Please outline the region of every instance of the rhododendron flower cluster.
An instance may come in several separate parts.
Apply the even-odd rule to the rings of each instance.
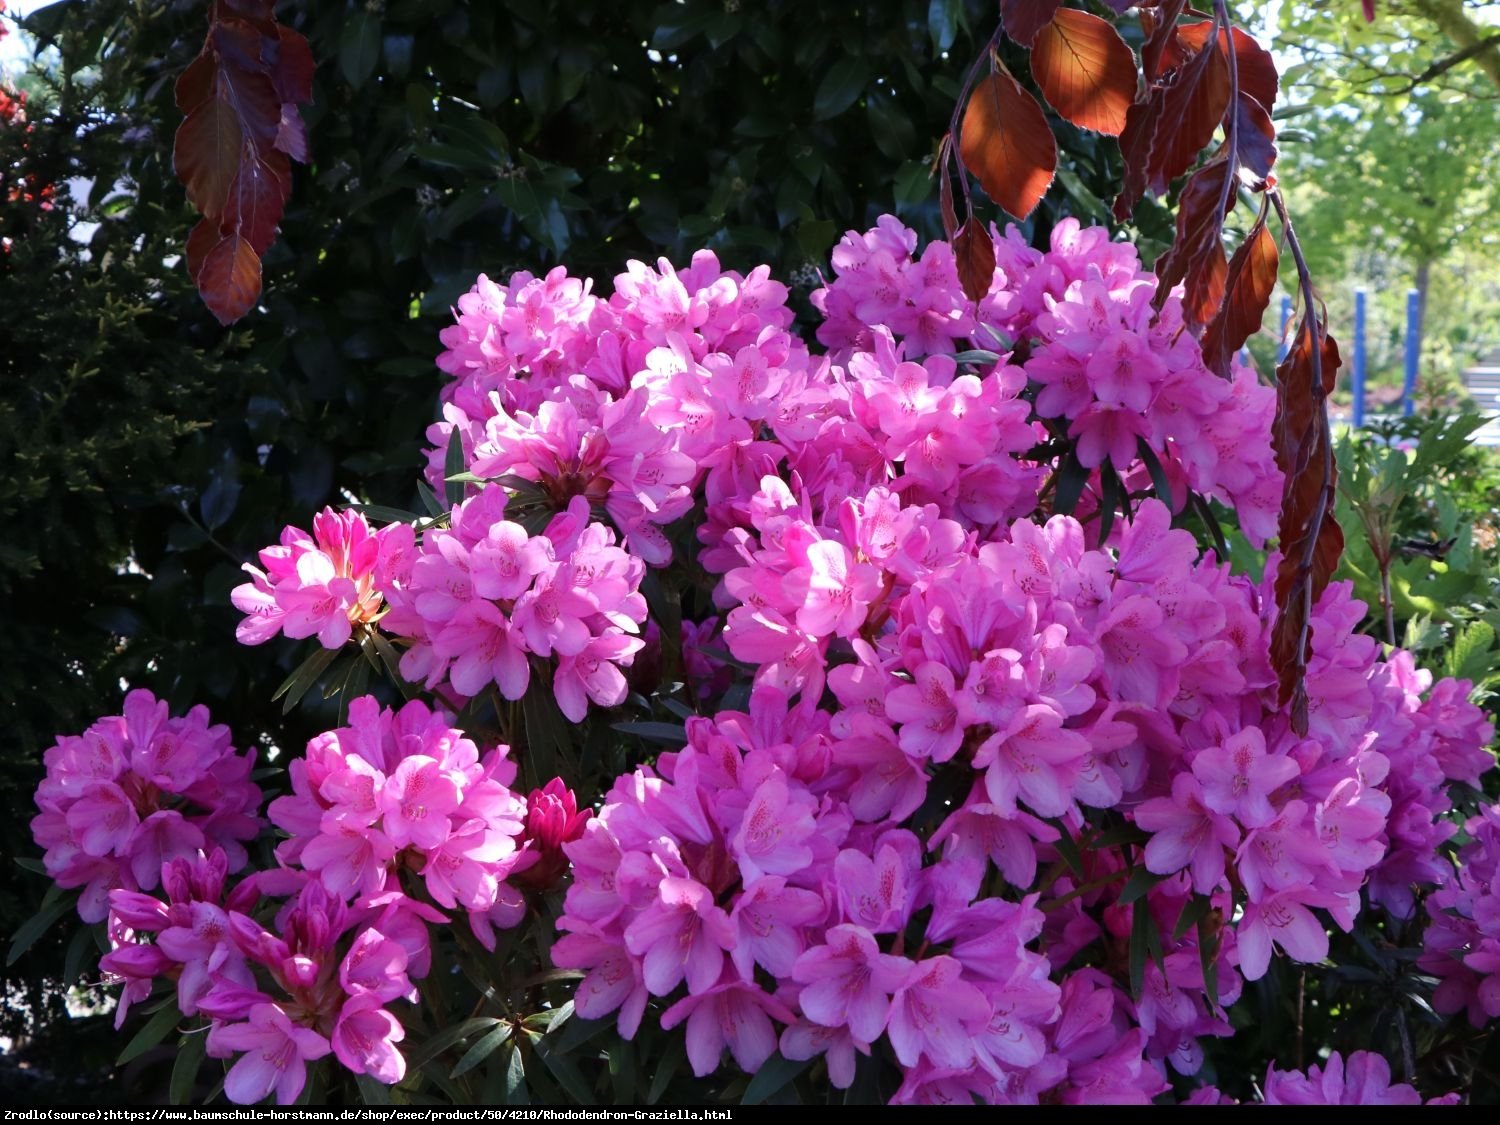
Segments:
[[[245,862],[240,848],[233,863],[223,847],[196,846],[158,861],[154,879],[126,878],[107,890],[111,950],[101,968],[126,983],[115,1020],[118,1027],[158,979],[172,980],[179,1012],[208,1019],[207,1048],[210,1057],[231,1059],[224,1091],[233,1102],[254,1103],[274,1094],[283,1105],[296,1099],[305,1082],[307,1063],[331,1054],[347,1070],[393,1085],[405,1075],[404,1027],[390,1005],[418,998],[414,983],[427,975],[432,965],[431,926],[448,924],[462,911],[479,941],[493,950],[495,927],[514,927],[526,913],[525,900],[507,880],[537,867],[555,868],[562,845],[579,836],[588,817],[559,779],[536,793],[534,808],[510,788],[516,772],[503,746],[484,754],[443,716],[416,700],[393,712],[367,696],[351,701],[349,725],[317,736],[290,766],[293,793],[271,802],[269,819],[289,836],[277,848],[278,867],[252,872],[231,887],[226,877]],[[148,715],[149,695],[138,691],[127,702],[127,714],[137,724]],[[112,734],[112,720],[104,720],[89,733]]]
[[[1424,1105],[1418,1092],[1409,1084],[1392,1084],[1389,1063],[1379,1054],[1366,1051],[1352,1051],[1347,1061],[1335,1050],[1322,1066],[1309,1066],[1305,1074],[1299,1071],[1278,1072],[1274,1065],[1268,1070],[1264,1087],[1264,1103],[1269,1105]],[[1456,1104],[1459,1096],[1453,1094],[1428,1100],[1427,1104]]]
[[[588,503],[577,498],[535,537],[519,524],[505,519],[506,492],[491,485],[452,511],[450,530],[430,530],[409,560],[408,572],[386,588],[393,609],[383,627],[405,635],[412,644],[400,663],[403,675],[434,688],[444,684],[460,696],[473,697],[495,686],[505,699],[521,699],[531,682],[531,657],[554,660],[553,691],[562,712],[575,722],[582,719],[590,701],[610,707],[624,700],[628,688],[623,671],[645,644],[636,634],[648,611],[639,587],[646,568],[641,560],[616,546],[614,533],[604,524],[589,521]]]
[[[305,756],[290,763],[292,794],[270,803],[269,820],[291,836],[277,848],[278,860],[316,876],[327,892],[341,900],[373,899],[399,889],[403,869],[419,875],[430,898],[447,910],[464,910],[478,939],[493,947],[492,925],[513,927],[524,913],[524,900],[506,881],[511,872],[535,862],[535,853],[524,851],[519,840],[526,822],[526,801],[509,788],[517,773],[503,746],[481,755],[473,742],[451,727],[448,719],[415,699],[394,713],[367,696],[351,702],[349,725],[311,740]]]
[[[1011,348],[1010,359],[1034,386],[1036,415],[1065,425],[1082,467],[1095,470],[1108,461],[1118,473],[1139,467],[1139,444],[1144,442],[1159,457],[1180,500],[1182,484],[1236,506],[1244,531],[1257,542],[1274,535],[1283,484],[1266,440],[1275,407],[1274,392],[1260,385],[1250,369],[1238,365],[1232,383],[1213,377],[1204,366],[1198,342],[1183,327],[1180,304],[1170,299],[1159,313],[1153,306],[1156,279],[1142,270],[1134,246],[1111,241],[1105,228],[1085,228],[1066,218],[1052,232],[1050,252],[1031,249],[1013,226],[995,240],[996,270],[989,293],[975,305],[965,301],[950,247],[936,242],[916,256],[916,234],[889,216],[867,234],[849,233],[832,252],[837,278],[812,297],[826,317],[817,335],[838,357],[872,351],[880,328],[902,341],[908,359],[972,348]]]
[[[1090,550],[1075,519],[1014,523],[1007,538],[980,545],[928,509],[902,509],[887,493],[843,501],[818,524],[818,506],[769,477],[752,506],[763,542],[724,583],[744,603],[730,612],[725,638],[734,655],[759,666],[750,712],[688,722],[689,748],[617,784],[598,819],[571,849],[576,875],[556,959],[591,971],[580,991],[580,1012],[620,1011],[628,1034],[649,995],[688,994],[663,1016],[734,1001],[745,1040],[720,1044],[710,1020],[688,1030],[690,1059],[707,1074],[725,1044],[748,1070],[768,1056],[779,1022],[783,1055],[826,1050],[835,1082],[851,1081],[854,1058],[883,1034],[908,1074],[901,1100],[946,1099],[961,1089],[989,1100],[1151,1098],[1160,1088],[1156,1059],[1192,1075],[1203,1059],[1198,1037],[1230,1032],[1202,979],[1197,941],[1211,938],[1219,947],[1217,1005],[1265,972],[1274,948],[1309,963],[1329,952],[1324,911],[1347,930],[1361,907],[1361,884],[1399,886],[1407,871],[1396,838],[1442,839],[1446,775],[1473,781],[1484,766],[1482,714],[1469,703],[1423,701],[1407,655],[1378,662],[1374,642],[1349,632],[1364,612],[1338,587],[1319,604],[1310,677],[1314,718],[1309,738],[1297,738],[1275,704],[1275,679],[1266,661],[1270,595],[1199,553],[1158,501],[1144,501],[1114,551]],[[1068,1054],[1048,1039],[1066,1027],[1056,975],[1088,951],[1128,940],[1138,909],[1169,933],[1193,895],[1206,896],[1222,923],[1171,948],[1146,971],[1141,999],[1116,991],[1108,1063],[1086,1053],[1087,1075],[1056,1067]],[[1141,834],[1140,863],[1164,880],[1133,906],[1118,902],[1126,862],[1114,849],[1094,849],[1081,877],[1052,876],[1061,832],[1089,847],[1084,808],[1124,810]],[[962,799],[925,841],[905,827],[939,779]],[[1109,978],[1064,972],[1060,981],[1111,995]],[[911,980],[932,980],[933,996],[900,1009]],[[992,1020],[1026,1048],[984,1047]],[[1004,959],[992,945],[1002,917],[1016,928]],[[1019,905],[983,893],[997,879],[1025,896]],[[829,665],[830,643],[843,639],[852,660]],[[829,713],[814,708],[826,684],[839,704]],[[996,972],[1017,991],[1000,998],[989,982]],[[1406,811],[1391,830],[1393,799]]]
[[[1424,903],[1431,920],[1424,934],[1424,953],[1419,966],[1442,980],[1433,998],[1434,1007],[1443,1012],[1465,1011],[1476,1028],[1500,1018],[1500,806],[1486,804],[1465,826],[1470,839],[1457,854],[1457,869],[1450,882],[1431,895]]]
[[[888,218],[834,250],[834,279],[817,292],[819,356],[795,336],[786,287],[699,253],[687,269],[631,263],[607,298],[563,270],[476,283],[443,336],[443,419],[429,431],[428,482],[457,501],[450,512],[374,530],[362,516],[324,511],[310,536],[290,527],[234,595],[247,644],[282,633],[398,658],[402,691],[429,693],[535,745],[538,697],[573,723],[648,715],[619,729],[670,741],[673,751],[629,759],[594,810],[558,779],[521,798],[506,748],[487,751],[424,702],[348,701],[348,725],[313,738],[269,812],[278,866],[226,886],[242,824],[172,840],[121,869],[135,827],[102,815],[171,788],[130,789],[104,752],[59,746],[40,827],[54,869],[112,905],[110,971],[126,980],[126,1006],[170,978],[182,1013],[209,1019],[208,1053],[232,1060],[225,1090],[236,1100],[295,1097],[320,1056],[387,1083],[403,1077],[401,1004],[432,965],[431,926],[462,919],[485,949],[571,871],[551,961],[578,974],[573,1010],[634,1038],[648,1020],[681,1030],[694,1074],[813,1058],[841,1089],[875,1066],[899,1071],[895,1103],[1146,1103],[1200,1080],[1210,1042],[1234,1034],[1229,1010],[1278,955],[1313,965],[1363,916],[1430,921],[1425,968],[1443,977],[1441,1006],[1491,1018],[1500,960],[1492,886],[1500,836],[1493,808],[1471,822],[1459,877],[1438,849],[1456,832],[1452,786],[1483,783],[1492,729],[1462,681],[1440,681],[1358,631],[1366,608],[1335,582],[1311,610],[1307,734],[1293,731],[1269,657],[1277,554],[1257,580],[1233,570],[1180,524],[1194,493],[1234,506],[1253,545],[1274,534],[1283,481],[1270,447],[1275,395],[1244,367],[1219,380],[1131,247],[1064,219],[1044,252],[995,232],[996,272],[982,300],[965,298],[951,251]],[[1405,1103],[1418,1098],[1376,1055],[1359,1052],[1265,1077],[1267,1103]],[[1190,1101],[1219,1105],[1219,1089],[1202,1085]]]
[[[250,779],[256,752],[235,752],[227,726],[210,726],[208,711],[200,705],[182,717],[169,716],[168,705],[143,689],[127,694],[122,714],[99,719],[80,736],[62,736],[44,756],[46,775],[35,795],[40,814],[31,821],[32,834],[43,849],[47,873],[63,888],[82,888],[78,909],[85,922],[101,922],[108,913],[108,894],[116,888],[151,891],[160,885],[162,864],[210,848],[220,849],[230,870],[239,870],[248,860],[244,844],[261,833],[261,789]]]
[[[324,648],[337,649],[350,639],[354,627],[376,620],[382,609],[382,596],[376,580],[377,572],[400,570],[414,542],[410,525],[396,524],[373,531],[363,516],[355,511],[339,512],[328,508],[314,518],[312,536],[295,527],[284,528],[279,545],[263,549],[259,555],[264,570],[245,564],[254,581],[236,587],[230,597],[235,607],[248,615],[238,626],[237,637],[243,644],[258,645],[281,633],[292,638],[317,637]]]

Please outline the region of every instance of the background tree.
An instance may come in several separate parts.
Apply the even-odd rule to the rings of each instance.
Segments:
[[[1494,310],[1500,275],[1492,266],[1497,238],[1496,157],[1492,140],[1500,123],[1500,95],[1488,62],[1500,59],[1500,25],[1491,26],[1493,6],[1466,5],[1455,0],[1411,0],[1377,5],[1376,19],[1367,21],[1356,6],[1282,4],[1276,34],[1278,49],[1300,60],[1287,70],[1292,128],[1282,134],[1294,199],[1318,233],[1309,250],[1338,320],[1348,323],[1353,285],[1367,287],[1374,303],[1370,341],[1372,372],[1395,378],[1403,351],[1405,289],[1419,291],[1419,334],[1423,374],[1453,374],[1500,339],[1500,319]],[[1331,278],[1346,278],[1350,285],[1330,285]]]

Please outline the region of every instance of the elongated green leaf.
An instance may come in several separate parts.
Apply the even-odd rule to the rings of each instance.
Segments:
[[[1088,838],[1086,846],[1091,850],[1103,849],[1123,844],[1136,844],[1146,842],[1150,837],[1148,833],[1133,824],[1121,824]]]
[[[1053,507],[1057,514],[1070,515],[1076,507],[1090,476],[1089,470],[1085,469],[1077,458],[1076,452],[1070,450],[1057,472]]]
[[[571,1056],[551,1050],[544,1040],[538,1043],[536,1053],[569,1096],[581,1105],[594,1105],[597,1100],[590,1085]]]
[[[448,510],[424,480],[418,480],[417,485],[418,494],[431,517],[436,518],[445,516]]]
[[[630,1105],[635,1103],[636,1085],[640,1072],[640,1068],[636,1058],[634,1041],[622,1039],[609,1045],[607,1058],[612,1084],[614,1105]]]
[[[613,1017],[591,1020],[573,1015],[559,1031],[556,1023],[549,1030],[549,1038],[556,1038],[552,1049],[560,1053],[566,1053],[574,1050],[612,1028],[616,1022]]]
[[[49,874],[46,869],[45,864],[40,860],[28,857],[16,857],[12,861],[15,865],[20,867],[25,870],[45,876]]]
[[[1200,958],[1205,994],[1213,1010],[1220,1010],[1216,964],[1219,941],[1217,933],[1212,929],[1210,916],[1206,915],[1197,922],[1197,930]]]
[[[116,1065],[123,1065],[161,1043],[176,1026],[181,1018],[174,999],[154,1014],[122,1051],[116,1061]]]
[[[525,1063],[518,1043],[512,1042],[508,1047],[508,1056],[506,1068],[505,1095],[506,1104],[514,1106],[524,1106],[530,1104],[530,1099],[526,1081]]]
[[[452,1071],[450,1077],[456,1079],[476,1067],[510,1038],[514,1027],[508,1024],[502,1024],[483,1036],[468,1049]]]
[[[70,986],[76,983],[82,975],[85,962],[93,958],[96,950],[96,944],[93,932],[94,927],[85,925],[78,929],[70,940],[65,956],[64,983]]]
[[[169,1102],[178,1106],[191,1104],[191,1098],[205,1054],[207,1031],[185,1034],[173,1067],[169,1084]]]
[[[417,687],[408,682],[399,670],[400,657],[388,640],[377,631],[370,635],[371,642],[384,668],[385,674],[399,689],[407,700],[415,698],[418,693]]]
[[[1148,907],[1145,903],[1137,903],[1132,910],[1132,929],[1129,948],[1129,977],[1132,996],[1139,999],[1143,991],[1145,966],[1149,952],[1150,932],[1155,926]]]
[[[417,514],[405,510],[387,506],[374,504],[349,504],[344,506],[344,510],[353,510],[363,515],[368,519],[372,519],[389,523],[414,523],[422,518]]]
[[[1052,822],[1059,832],[1059,839],[1052,845],[1075,877],[1082,880],[1085,876],[1085,870],[1080,853],[1067,827],[1058,819]]]
[[[673,1040],[662,1055],[656,1066],[646,1100],[648,1105],[656,1105],[686,1060],[685,1041],[679,1036]]]
[[[1154,887],[1169,876],[1153,873],[1142,864],[1134,869],[1122,889],[1118,902],[1122,905],[1130,904],[1142,898]]]
[[[419,1069],[448,1049],[469,1036],[491,1028],[501,1022],[493,1017],[475,1017],[438,1032],[419,1046],[413,1047],[407,1054],[408,1070]]]
[[[555,699],[549,677],[534,674],[527,692],[521,701],[527,744],[524,766],[534,784],[540,786],[563,772],[560,764],[568,761],[573,728],[560,712]]]
[[[77,893],[56,898],[50,903],[46,903],[37,913],[26,920],[17,930],[13,937],[6,961],[7,967],[13,964],[23,955],[61,918],[75,908]]]
[[[1100,467],[1101,483],[1101,497],[1099,509],[1099,542],[1101,546],[1107,545],[1111,534],[1118,509],[1125,508],[1128,516],[1128,500],[1125,494],[1125,490],[1110,460],[1106,458]]]
[[[445,481],[450,484],[456,483],[463,484],[485,484],[490,482],[490,478],[480,476],[468,471],[462,471],[446,477]]]
[[[393,1104],[390,1087],[368,1075],[362,1074],[355,1076],[356,1084],[363,1104],[374,1106],[384,1106]]]
[[[685,745],[688,740],[683,725],[657,721],[640,721],[638,722],[624,722],[613,724],[612,729],[639,737],[649,741],[672,745]]]
[[[1172,489],[1164,468],[1156,453],[1143,437],[1138,437],[1137,446],[1139,456],[1147,468],[1157,497],[1167,504],[1170,509],[1174,507]]]
[[[772,1054],[752,1077],[741,1100],[741,1105],[759,1105],[780,1091],[811,1065],[811,1060],[787,1060],[778,1051]]]
[[[977,349],[957,353],[951,357],[956,364],[961,365],[970,364],[982,366],[991,366],[1000,362],[1001,356],[993,351]]]
[[[329,667],[339,655],[340,650],[324,648],[320,646],[298,666],[276,690],[271,697],[272,702],[285,697],[283,704],[283,714],[289,713]]]
[[[1208,913],[1212,906],[1211,898],[1202,894],[1194,894],[1190,900],[1185,904],[1173,929],[1172,942],[1177,942]]]
[[[455,425],[451,431],[445,457],[446,500],[450,509],[463,501],[465,493],[465,483],[457,478],[465,472],[465,463],[462,440],[462,431]]]

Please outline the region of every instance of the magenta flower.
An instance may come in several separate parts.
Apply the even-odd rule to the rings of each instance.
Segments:
[[[662,1013],[662,1027],[669,1030],[686,1020],[686,1044],[688,1057],[696,1076],[704,1077],[716,1070],[723,1051],[727,1046],[740,1069],[754,1074],[776,1049],[777,1035],[771,1017],[790,1024],[795,1017],[786,1006],[753,984],[728,976],[722,982],[705,991],[684,998]]]
[[[459,787],[438,761],[430,757],[418,755],[404,758],[386,781],[381,792],[384,833],[397,850],[410,845],[425,850],[437,848],[450,834],[449,815],[458,808],[460,801]]]
[[[776,769],[754,791],[730,846],[747,884],[767,874],[789,875],[800,871],[812,861],[814,853],[809,841],[815,830],[816,801],[804,792],[791,793],[785,774]]]
[[[1206,805],[1202,789],[1195,775],[1183,773],[1174,777],[1171,797],[1156,798],[1142,803],[1135,811],[1135,824],[1153,833],[1145,849],[1145,864],[1150,871],[1166,875],[1190,865],[1194,889],[1200,893],[1211,893],[1223,883],[1226,867],[1226,848],[1232,848],[1239,842],[1240,834],[1233,822]]]
[[[935,1067],[966,1067],[975,1059],[975,1035],[986,1028],[992,1016],[991,1006],[979,988],[962,978],[962,966],[953,957],[937,956],[918,962],[892,996],[890,1017],[887,1028],[891,1043],[903,1065],[913,1068],[924,1055]]]
[[[1268,798],[1278,788],[1299,775],[1300,769],[1292,757],[1268,757],[1263,732],[1252,726],[1228,738],[1222,747],[1209,747],[1196,754],[1192,764],[1193,774],[1202,782],[1203,803],[1215,812],[1235,816],[1246,828],[1257,828],[1269,824],[1276,816]]]
[[[662,878],[656,900],[628,926],[624,935],[629,952],[642,958],[643,979],[651,994],[664,997],[686,978],[689,992],[698,995],[713,986],[721,975],[725,951],[735,946],[735,931],[726,913],[714,903],[713,893],[692,878]]]
[[[245,1052],[230,1068],[225,1080],[225,1095],[236,1103],[243,1105],[256,1104],[274,1093],[279,1104],[292,1104],[301,1092],[306,1080],[306,1063],[324,1057],[331,1049],[328,1039],[308,1028],[295,1026],[281,1008],[273,1004],[257,1004],[250,1010],[248,1022],[216,1025],[209,1033],[208,1052],[211,1057],[225,1058],[236,1052]]]
[[[1269,1105],[1421,1105],[1421,1097],[1411,1085],[1392,1084],[1389,1064],[1380,1054],[1367,1051],[1354,1051],[1346,1060],[1337,1052],[1332,1052],[1324,1066],[1309,1066],[1305,1074],[1299,1071],[1278,1072],[1273,1063],[1268,1069],[1264,1085],[1264,1102]]]
[[[405,1059],[395,1045],[406,1037],[404,1027],[394,1016],[381,1007],[382,1000],[374,993],[367,992],[354,996],[343,1005],[331,1036],[331,1048],[338,1060],[350,1071],[357,1074],[366,1074],[387,1085],[395,1085],[404,1078],[406,1070]]]
[[[911,973],[912,963],[905,958],[881,953],[871,933],[860,926],[844,924],[827,930],[828,943],[814,947],[797,958],[791,973],[792,979],[805,985],[798,1000],[803,1013],[815,1023],[832,1028],[847,1027],[856,1041],[873,1043],[885,1029],[891,1013],[891,997]]]

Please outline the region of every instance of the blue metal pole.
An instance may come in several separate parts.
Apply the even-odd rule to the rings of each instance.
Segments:
[[[1354,344],[1352,369],[1353,425],[1357,429],[1363,427],[1365,419],[1366,351],[1365,345],[1366,323],[1366,292],[1362,287],[1355,291],[1354,322]]]
[[[1290,349],[1290,345],[1287,339],[1287,327],[1290,319],[1292,303],[1289,295],[1283,295],[1281,299],[1280,314],[1279,346],[1277,356],[1278,363],[1285,358]]]
[[[1408,416],[1414,413],[1415,405],[1415,395],[1420,355],[1418,335],[1419,303],[1419,292],[1415,289],[1409,289],[1407,296],[1407,316],[1405,350],[1405,364],[1403,398],[1403,413]]]

